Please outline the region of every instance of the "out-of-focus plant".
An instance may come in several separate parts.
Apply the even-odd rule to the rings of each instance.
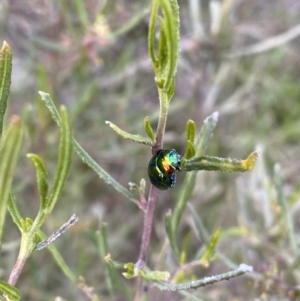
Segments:
[[[27,157],[33,161],[36,169],[37,183],[40,200],[40,208],[34,220],[27,218],[23,218],[17,206],[12,189],[12,182],[23,137],[23,125],[20,117],[15,115],[12,117],[8,128],[3,131],[4,125],[4,120],[10,88],[12,64],[12,52],[10,46],[4,41],[0,54],[0,133],[1,137],[0,142],[0,240],[0,247],[2,240],[6,211],[9,211],[13,220],[18,227],[21,233],[21,237],[20,248],[18,257],[7,282],[0,280],[0,284],[1,300],[20,300],[21,293],[15,286],[20,275],[27,260],[35,250],[39,250],[46,246],[60,235],[71,225],[79,219],[75,216],[43,242],[40,242],[41,233],[40,228],[45,221],[46,217],[50,214],[56,204],[67,179],[71,165],[73,149],[72,144],[71,126],[66,108],[61,107],[61,134],[57,167],[53,182],[50,189],[46,166],[42,158],[35,154],[28,154]],[[62,268],[66,265],[62,260],[61,266]]]
[[[148,48],[155,76],[155,81],[158,91],[159,105],[159,116],[157,128],[155,134],[146,116],[144,126],[148,137],[143,137],[125,132],[110,121],[106,122],[123,138],[132,140],[132,141],[150,146],[153,158],[149,165],[150,170],[149,174],[154,177],[150,190],[147,203],[143,195],[138,203],[144,212],[144,222],[140,254],[136,264],[128,263],[123,265],[115,262],[109,256],[107,261],[112,265],[127,270],[124,274],[127,277],[141,276],[156,283],[163,289],[168,289],[176,290],[200,287],[200,284],[187,283],[183,285],[175,285],[170,288],[167,282],[168,273],[156,271],[149,271],[146,266],[146,262],[150,241],[154,212],[159,195],[159,188],[167,189],[168,183],[171,188],[175,183],[175,173],[177,169],[187,173],[173,213],[169,212],[166,216],[166,229],[173,252],[176,258],[180,261],[180,252],[175,238],[178,225],[195,185],[196,171],[201,170],[213,170],[225,172],[237,172],[250,171],[254,167],[258,152],[254,152],[244,160],[235,160],[204,155],[218,118],[218,112],[214,113],[205,120],[204,125],[195,143],[196,131],[195,121],[188,120],[186,130],[186,151],[181,159],[177,154],[174,160],[168,152],[162,157],[163,142],[169,107],[174,93],[178,54],[179,32],[179,8],[176,0],[153,0],[150,18],[148,41]],[[218,240],[218,235],[214,235],[204,255],[203,260],[207,261],[213,253]],[[227,279],[251,270],[248,266],[242,265]],[[140,297],[141,290],[136,295],[137,301]],[[213,278],[213,281],[206,284],[215,282],[217,278]],[[224,279],[220,276],[219,280]]]
[[[188,119],[186,130],[186,153],[181,157],[175,150],[162,152],[165,129],[170,103],[174,93],[178,54],[179,34],[179,8],[176,0],[154,0],[150,17],[148,43],[150,56],[155,75],[155,81],[158,91],[159,105],[159,117],[156,133],[151,126],[147,116],[144,120],[144,127],[148,137],[128,133],[107,120],[107,124],[120,135],[125,138],[151,147],[153,159],[148,171],[152,182],[147,203],[144,196],[145,184],[141,180],[141,186],[131,185],[131,191],[122,186],[115,180],[99,165],[94,161],[72,136],[71,126],[66,108],[62,107],[59,113],[52,101],[49,94],[42,92],[40,94],[61,132],[58,163],[53,182],[50,190],[46,165],[41,157],[35,154],[26,155],[33,161],[36,169],[37,183],[40,200],[40,208],[35,219],[23,218],[18,209],[11,187],[12,178],[19,150],[21,146],[23,128],[19,117],[14,117],[1,142],[0,152],[1,156],[0,175],[1,202],[0,213],[0,242],[2,235],[5,213],[7,208],[21,233],[21,241],[19,254],[10,276],[8,282],[1,281],[0,287],[4,299],[20,300],[20,292],[14,287],[29,256],[35,251],[46,247],[69,227],[77,221],[77,216],[73,217],[50,237],[41,242],[39,240],[45,237],[40,228],[56,203],[63,188],[70,170],[73,148],[85,163],[91,167],[105,182],[111,185],[119,192],[139,206],[144,213],[144,221],[140,256],[135,264],[131,263],[121,264],[106,256],[106,261],[114,267],[125,269],[123,275],[128,278],[139,276],[149,280],[163,290],[185,290],[191,288],[195,288],[240,275],[251,271],[251,267],[243,264],[233,271],[194,282],[179,284],[168,284],[169,272],[152,271],[147,268],[146,263],[150,241],[154,212],[159,195],[159,187],[164,189],[175,186],[175,171],[188,172],[173,213],[166,214],[166,229],[175,257],[179,260],[181,255],[175,239],[177,228],[195,184],[195,175],[198,170],[216,170],[224,172],[248,171],[253,168],[257,155],[255,151],[245,160],[234,160],[209,156],[204,154],[218,118],[218,113],[214,113],[205,120],[204,125],[196,141],[196,125],[194,121]],[[9,47],[5,42],[1,52],[1,72],[0,133],[2,133],[3,125],[10,85],[12,53]],[[84,288],[63,261],[59,253],[53,247],[49,246],[55,259],[63,271],[71,281]],[[203,255],[202,262],[210,262],[218,241],[219,233],[218,230],[211,238]],[[99,237],[99,244],[102,255],[109,250],[107,246],[105,231]],[[107,283],[113,296],[110,267],[107,271]],[[141,295],[141,281],[136,294],[137,300]],[[158,42],[156,39],[157,23],[160,29]]]

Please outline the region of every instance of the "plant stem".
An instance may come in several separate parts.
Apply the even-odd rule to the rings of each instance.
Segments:
[[[15,286],[16,283],[21,273],[26,262],[27,258],[18,258],[10,275],[8,282],[10,285]]]
[[[152,148],[152,155],[156,155],[157,151],[163,148],[163,140],[166,124],[168,111],[169,103],[168,96],[166,92],[162,89],[158,89],[160,104],[160,110],[158,123],[156,135],[156,142],[154,146]]]
[[[147,256],[150,240],[152,229],[154,211],[156,206],[156,204],[158,197],[158,189],[152,185],[151,185],[148,202],[145,216],[144,217],[143,231],[141,247],[139,258],[138,262],[136,264],[136,268],[139,269],[146,263]]]
[[[151,184],[146,211],[144,217],[143,231],[141,247],[139,258],[136,264],[136,269],[140,269],[146,262],[147,256],[151,235],[153,222],[153,218],[154,212],[158,198],[159,190]],[[167,119],[168,107],[168,95],[164,90],[159,88],[158,90],[160,103],[160,111],[157,129],[156,136],[156,142],[152,149],[152,154],[155,155],[157,151],[163,148],[163,138]]]
[[[140,277],[138,277],[137,280],[137,287],[135,296],[134,301],[140,301],[142,297],[143,293],[143,282],[144,278]]]
[[[18,258],[11,273],[9,278],[8,283],[14,286],[16,283],[19,277],[28,258],[31,254],[35,247],[34,236],[35,234],[43,223],[46,217],[46,215],[41,208],[35,220],[31,226],[30,230],[27,232],[22,232],[22,236],[20,249],[19,253]]]

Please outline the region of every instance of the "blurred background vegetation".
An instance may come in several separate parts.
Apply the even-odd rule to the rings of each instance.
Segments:
[[[283,181],[284,202],[288,205],[288,213],[294,221],[293,240],[299,245],[300,180],[299,140],[300,134],[300,38],[300,2],[296,0],[227,0],[221,1],[179,0],[181,25],[180,54],[175,95],[172,101],[166,130],[165,147],[184,153],[185,127],[187,119],[193,119],[200,129],[205,117],[216,111],[220,112],[219,121],[206,154],[223,157],[244,158],[255,149],[262,151],[254,172],[242,174],[223,174],[215,172],[199,172],[196,187],[190,201],[201,218],[206,229],[211,235],[219,226],[224,231],[217,248],[235,263],[243,262],[253,266],[258,277],[244,276],[191,292],[199,300],[297,300],[297,286],[300,280],[299,265],[299,248],[293,249],[274,179],[274,163],[280,163]],[[34,217],[39,207],[34,168],[24,154],[34,151],[43,157],[50,172],[55,170],[59,132],[38,94],[39,90],[50,93],[57,105],[65,104],[70,112],[75,137],[94,159],[123,185],[146,178],[148,191],[147,165],[151,155],[150,149],[120,138],[104,123],[108,119],[130,133],[143,134],[143,118],[148,115],[155,128],[158,115],[158,99],[147,49],[147,41],[150,1],[118,0],[29,1],[1,0],[0,5],[0,40],[6,40],[13,49],[13,74],[8,115],[21,114],[26,126],[26,135],[14,183],[14,191],[23,216]],[[137,207],[107,185],[75,155],[72,170],[62,196],[43,229],[49,235],[74,213],[80,216],[80,222],[54,243],[75,274],[84,276],[86,283],[94,287],[101,300],[131,300],[135,290],[135,280],[123,280],[123,285],[116,281],[114,285],[115,297],[109,296],[99,252],[93,238],[103,222],[107,224],[109,250],[114,259],[124,262],[137,260],[140,248],[143,214]],[[57,295],[69,300],[87,299],[63,274],[47,250],[33,254],[27,263],[17,285],[23,294],[23,300],[53,300]],[[164,214],[174,206],[184,175],[179,174],[174,188],[161,193],[156,215],[148,262],[150,267],[173,271],[174,261],[166,245]],[[17,256],[20,234],[9,217],[6,224],[0,276],[7,279]],[[187,261],[192,261],[204,240],[197,235],[191,214],[188,210],[183,218],[177,240],[186,250]],[[189,276],[198,278],[227,271],[227,267],[219,258],[206,267],[197,267]],[[146,300],[187,300],[191,297],[176,293],[168,293],[153,289]],[[257,43],[257,50],[250,48]]]

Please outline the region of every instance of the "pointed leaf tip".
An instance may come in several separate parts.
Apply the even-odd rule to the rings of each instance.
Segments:
[[[150,139],[137,134],[138,135],[131,134],[121,129],[110,121],[105,121],[105,123],[111,127],[114,131],[125,139],[128,139],[141,144],[152,146],[153,142]]]
[[[150,139],[154,142],[155,140],[155,135],[152,127],[149,121],[149,117],[147,115],[144,119],[144,127],[145,131]]]
[[[259,154],[259,151],[255,151],[251,153],[247,158],[248,159],[242,160],[241,161],[241,166],[247,171],[251,171],[254,167]]]
[[[4,119],[5,114],[7,106],[9,93],[10,91],[11,80],[12,64],[12,52],[10,47],[4,40],[2,48],[0,50],[0,136],[2,135]]]

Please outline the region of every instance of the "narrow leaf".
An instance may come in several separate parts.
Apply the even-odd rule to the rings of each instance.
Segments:
[[[141,276],[146,279],[153,281],[168,281],[170,277],[170,273],[166,271],[158,271],[144,270],[140,270],[139,272],[139,276]]]
[[[42,99],[45,103],[50,112],[53,119],[58,126],[61,127],[61,121],[59,113],[52,100],[49,94],[41,91],[39,91],[39,95],[40,94]]]
[[[0,281],[0,291],[4,294],[8,296],[11,301],[16,301],[20,300],[21,296],[21,292],[15,287],[1,280]]]
[[[205,154],[208,145],[218,121],[219,113],[216,111],[206,118],[200,132],[197,140],[196,149],[196,154],[197,156],[201,156]]]
[[[153,68],[156,75],[158,64],[158,60],[155,53],[155,39],[156,25],[156,21],[158,12],[159,4],[159,0],[153,0],[152,8],[150,18],[149,24],[148,39],[148,49],[149,55],[151,59]]]
[[[137,203],[137,201],[133,194],[127,189],[118,182],[96,162],[90,156],[73,137],[73,145],[75,150],[77,154],[85,164],[87,164],[90,168],[96,172],[101,179],[103,179],[106,184],[111,185],[114,189],[120,193],[132,202]]]
[[[192,120],[188,120],[186,127],[186,151],[181,161],[181,166],[184,166],[187,160],[195,156],[196,151],[195,148],[194,143],[196,131],[196,125],[194,121]]]
[[[152,127],[149,121],[149,117],[147,115],[144,119],[144,127],[145,131],[150,139],[153,141],[155,141],[155,135]]]
[[[58,250],[57,249],[54,244],[49,244],[47,248],[49,248],[48,249],[52,255],[55,261],[67,278],[69,278],[70,281],[75,284],[77,283],[77,278],[76,276],[68,266]],[[38,234],[41,240],[44,240],[48,237],[40,230],[39,229]]]
[[[51,192],[47,206],[47,213],[51,212],[63,188],[70,171],[71,164],[73,151],[72,138],[71,126],[69,118],[67,113],[67,109],[63,106],[61,108],[61,135],[60,142],[58,163],[55,176],[53,185],[51,189]]]
[[[176,205],[173,211],[172,224],[172,229],[174,237],[182,215],[186,207],[186,205],[193,191],[195,184],[197,172],[192,172],[187,174],[186,174]],[[203,155],[205,152],[213,132],[218,120],[218,112],[215,112],[209,116],[205,119],[197,140],[195,147],[197,156]],[[192,133],[188,134],[192,136]]]
[[[115,296],[114,295],[113,282],[114,284],[113,274],[111,265],[107,264],[104,260],[105,257],[108,253],[107,232],[106,230],[107,228],[105,224],[102,224],[99,232],[97,232],[97,240],[99,255],[102,262],[102,265],[105,277],[106,287],[108,290],[111,297]]]
[[[202,220],[200,215],[196,211],[194,207],[191,203],[188,203],[188,207],[192,215],[196,228],[195,228],[198,232],[199,236],[206,246],[209,244],[210,240],[210,235],[207,230]],[[218,257],[227,267],[233,269],[237,268],[237,265],[233,262],[225,255],[223,254],[221,250],[216,249],[215,251]]]
[[[218,241],[220,237],[220,228],[218,228],[213,234],[200,261],[201,264],[207,267],[209,265],[209,261],[210,261],[215,251],[216,246]]]
[[[36,174],[38,187],[39,195],[40,195],[41,207],[45,210],[47,202],[48,184],[48,177],[46,168],[43,159],[39,156],[35,154],[27,154],[27,157],[31,159],[33,162],[35,166],[36,170]]]
[[[110,254],[105,255],[105,261],[112,267],[113,267],[117,269],[124,270],[126,271],[121,274],[128,279],[134,278],[135,277],[140,276],[149,280],[156,281],[166,281],[170,278],[170,273],[165,271],[152,271],[145,267],[141,269],[137,270],[135,268],[135,264],[131,262],[126,263],[122,263],[114,260],[112,259]]]
[[[74,149],[83,162],[89,166],[93,170],[97,173],[100,178],[104,180],[107,184],[112,186],[116,190],[132,202],[137,203],[137,201],[134,197],[132,193],[113,178],[96,162],[89,155],[73,137],[73,145]],[[61,126],[61,119],[57,110],[49,94],[40,91],[39,93],[42,99],[45,103],[49,110],[53,119],[60,128]]]
[[[172,80],[168,90],[167,93],[169,101],[170,102],[174,94],[175,90],[175,75]]]
[[[283,217],[285,219],[285,223],[287,232],[289,239],[290,247],[295,257],[296,256],[298,255],[298,251],[297,242],[295,236],[295,232],[293,220],[289,206],[283,191],[283,183],[282,178],[281,169],[279,164],[276,164],[274,168],[275,181],[275,185],[277,194],[277,197],[280,205],[282,209]]]
[[[164,80],[163,85],[160,87],[163,88],[164,86],[165,78],[167,73],[166,70],[168,62],[168,57],[167,38],[167,28],[166,23],[163,18],[159,18],[161,30],[160,33],[158,47],[158,54],[159,62],[158,60],[159,66],[158,64],[159,69],[156,73],[156,77],[157,77]]]
[[[186,127],[186,140],[192,142],[190,143],[194,143],[196,132],[196,123],[192,120],[188,120]]]
[[[121,136],[126,139],[129,139],[135,142],[146,145],[152,146],[153,144],[153,142],[151,140],[140,135],[134,135],[122,130],[114,124],[109,121],[104,122],[109,125],[115,132]]]
[[[13,116],[9,127],[4,137],[0,141],[0,198],[0,251],[1,247],[2,233],[5,220],[7,205],[10,195],[12,179],[18,156],[22,140],[23,132],[21,121],[18,116]]]
[[[11,191],[8,203],[8,211],[9,211],[14,222],[17,225],[20,230],[21,232],[22,230],[21,221],[24,220],[21,215],[17,207],[14,195]]]
[[[164,90],[169,91],[171,85],[175,83],[173,81],[176,74],[177,66],[178,51],[179,35],[179,8],[176,0],[161,0],[160,3],[161,4],[164,17],[164,24],[166,35],[166,40],[168,55],[168,64],[166,68],[167,74],[166,72],[165,79]]]
[[[0,137],[1,137],[3,129],[4,116],[6,111],[7,106],[7,102],[9,94],[11,81],[12,61],[12,52],[10,46],[4,41],[2,47],[0,51]]]
[[[177,260],[179,260],[180,254],[180,252],[176,243],[175,236],[174,238],[174,233],[172,230],[172,215],[171,211],[168,211],[165,216],[165,224],[166,232],[168,236],[169,242],[171,246],[173,253]]]
[[[183,167],[182,166],[182,171],[203,170],[211,171],[232,172],[240,172],[251,171],[255,165],[256,160],[259,153],[255,151],[249,155],[247,159],[243,160],[232,159],[228,158],[222,158],[218,157],[210,156],[195,157],[187,161]]]
[[[184,166],[186,164],[187,160],[194,157],[196,152],[194,145],[191,141],[188,140],[186,144],[186,151],[183,157],[182,158],[181,162],[181,166]]]

